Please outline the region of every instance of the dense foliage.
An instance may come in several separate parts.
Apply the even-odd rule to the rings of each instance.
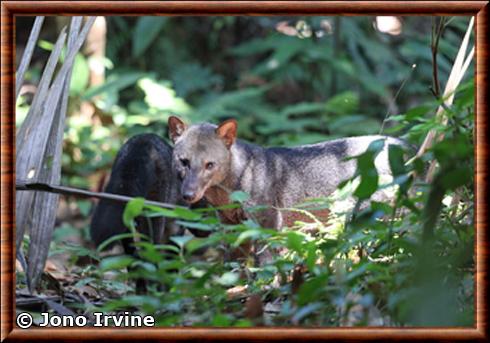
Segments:
[[[69,199],[82,219],[80,225],[74,225],[72,219],[64,220],[56,232],[53,254],[70,251],[75,287],[91,286],[105,301],[82,305],[83,310],[119,311],[128,309],[157,316],[158,325],[241,326],[258,325],[300,325],[323,326],[356,325],[432,326],[474,325],[474,162],[473,158],[474,104],[474,80],[469,69],[452,106],[445,110],[449,123],[443,126],[434,115],[442,100],[432,95],[433,77],[430,30],[438,23],[429,17],[402,17],[400,34],[381,33],[374,18],[288,17],[143,17],[137,18],[107,17],[106,82],[93,88],[89,84],[89,60],[80,54],[74,71],[63,156],[64,184],[94,188],[101,175],[107,173],[121,144],[129,137],[142,132],[155,132],[166,138],[166,120],[174,113],[192,122],[204,121],[217,122],[233,116],[239,123],[239,137],[263,145],[296,145],[345,136],[383,133],[403,138],[418,147],[432,128],[445,137],[422,156],[405,163],[402,150],[390,149],[390,163],[395,176],[391,181],[395,202],[387,203],[373,202],[365,209],[338,206],[350,193],[362,201],[383,185],[371,163],[378,146],[372,145],[367,153],[358,157],[358,180],[341,185],[338,192],[328,199],[317,199],[297,208],[305,213],[314,208],[333,208],[329,223],[301,223],[280,232],[260,227],[252,219],[237,225],[222,225],[212,210],[165,210],[143,205],[141,198],[128,204],[124,220],[130,228],[138,214],[171,216],[188,227],[211,232],[207,238],[188,236],[172,237],[173,244],[152,245],[141,239],[139,257],[121,256],[101,257],[98,252],[65,242],[80,226],[86,237],[90,207],[89,201]],[[452,18],[446,26],[438,47],[437,65],[440,83],[444,86],[467,25],[467,18]],[[268,265],[257,266],[251,257],[235,260],[225,258],[228,250],[248,241],[280,251]],[[147,295],[135,295],[132,281],[137,277],[152,281]],[[429,183],[425,178],[428,164],[435,160],[439,166]],[[239,192],[232,194],[237,206],[248,196]],[[84,265],[80,262],[85,255],[100,263]],[[88,102],[93,107],[88,115],[82,109]],[[31,82],[36,83],[36,70],[30,73]],[[18,104],[18,114],[28,104]]]

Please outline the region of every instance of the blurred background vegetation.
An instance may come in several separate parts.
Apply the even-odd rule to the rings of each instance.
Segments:
[[[431,90],[432,81],[431,31],[434,18],[422,17],[363,17],[353,18],[331,17],[114,17],[100,18],[96,26],[106,26],[106,32],[95,38],[105,40],[104,53],[93,53],[88,45],[85,55],[78,55],[72,78],[69,117],[64,149],[63,177],[67,184],[88,187],[94,172],[109,169],[116,153],[124,141],[133,135],[144,132],[155,132],[166,138],[166,122],[169,115],[176,114],[191,122],[204,121],[214,122],[231,117],[239,119],[239,137],[263,145],[295,145],[346,136],[379,133],[383,121],[387,115],[395,115],[434,100]],[[466,18],[452,18],[439,45],[438,64],[441,84],[445,84],[467,22]],[[41,36],[44,40],[34,62],[36,67],[29,71],[27,81],[35,86],[59,27],[67,23],[67,18],[53,16]],[[17,50],[22,51],[33,19],[18,17],[17,22]],[[17,122],[22,121],[28,101],[29,88],[25,86],[26,96],[18,106]],[[103,70],[103,77],[95,78],[96,70]]]
[[[190,122],[216,122],[232,117],[238,120],[240,138],[266,146],[276,145],[289,146],[316,142],[339,137],[381,133],[404,138],[418,147],[430,129],[437,126],[433,116],[441,101],[434,96],[431,34],[438,22],[434,17],[234,17],[99,17],[83,52],[77,56],[71,83],[69,108],[63,150],[62,182],[66,185],[101,190],[119,148],[130,136],[153,131],[166,139],[166,122],[169,115],[177,115]],[[378,271],[372,260],[352,269],[345,267],[343,298],[352,289],[359,304],[375,304],[390,316],[389,324],[471,324],[473,319],[472,261],[473,228],[472,215],[472,173],[474,70],[470,65],[450,116],[449,125],[438,129],[450,139],[426,156],[425,160],[437,158],[440,163],[460,161],[468,169],[460,183],[446,185],[445,192],[466,186],[458,199],[466,202],[456,223],[451,214],[455,207],[450,198],[442,216],[447,220],[439,256],[450,254],[452,248],[458,248],[464,261],[452,262],[448,269],[455,271],[459,262],[464,263],[464,271],[447,294],[433,300],[438,306],[460,296],[467,305],[456,317],[436,318],[425,303],[427,318],[418,318],[408,309],[409,283],[403,274],[404,264]],[[73,262],[93,253],[80,247],[88,242],[87,228],[92,204],[87,201],[68,198],[61,201],[55,241],[66,241],[68,237],[81,236],[71,249],[69,259]],[[61,26],[66,24],[67,18],[49,17],[41,35],[42,40],[37,49],[17,106],[16,125],[22,122],[52,45]],[[468,23],[468,17],[449,18],[438,46],[437,65],[440,85],[445,85]],[[319,309],[318,300],[332,305],[341,298],[311,298],[322,279],[320,271],[307,286],[298,305],[293,303],[281,313],[299,323],[330,325],[342,325],[341,319],[316,317],[309,323],[307,317]],[[34,18],[16,17],[16,40],[18,56],[22,53]],[[214,325],[250,325],[250,322],[235,322],[227,316],[221,314],[196,322]],[[379,230],[356,236],[352,244],[367,245],[385,238]],[[413,245],[413,237],[405,237],[389,248],[409,255]],[[401,231],[415,225],[421,213],[414,210],[413,217],[397,227]],[[181,318],[167,316],[162,325],[182,324]],[[348,256],[353,246],[337,245],[337,252]],[[347,313],[351,306],[343,302],[338,308]],[[300,249],[298,256],[306,257],[309,253]],[[370,282],[364,283],[367,272],[371,275]],[[130,305],[142,304],[140,297]],[[455,152],[453,143],[463,148]],[[383,229],[395,230],[384,223]]]

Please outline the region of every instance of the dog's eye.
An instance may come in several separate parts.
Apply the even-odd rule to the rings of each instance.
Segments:
[[[180,160],[181,164],[185,167],[189,167],[190,163],[188,159],[183,159],[185,158],[181,159]]]
[[[214,162],[207,162],[205,166],[207,170],[210,170],[214,168],[215,164]]]

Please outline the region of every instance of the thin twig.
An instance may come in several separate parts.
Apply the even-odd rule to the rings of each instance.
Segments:
[[[445,117],[445,109],[451,105],[453,101],[455,92],[461,80],[473,57],[474,52],[474,48],[471,49],[467,57],[465,57],[474,20],[475,19],[471,18],[465,35],[461,44],[457,55],[452,67],[442,98],[443,105],[439,106],[436,113],[436,118],[441,124],[445,125],[447,122],[447,117]],[[434,143],[434,141],[441,139],[442,137],[437,135],[436,130],[432,128],[427,135],[424,141],[417,152],[416,157],[422,156]]]
[[[123,202],[128,202],[136,198],[132,197],[102,192],[96,192],[70,187],[53,185],[37,182],[32,183],[16,180],[16,191],[39,191],[59,194],[76,196],[84,198],[95,198]],[[184,208],[184,207],[166,203],[148,200],[145,200],[145,204],[171,209],[180,208]]]
[[[381,126],[379,133],[380,135],[384,129],[385,124],[388,119],[390,115],[390,105],[394,105],[401,91],[408,80],[417,66],[416,64],[412,64],[410,71],[403,81],[402,82],[395,95],[391,101],[391,104],[388,105],[387,111],[383,120]]]
[[[336,16],[334,20],[334,28],[333,43],[332,41],[333,47],[333,59],[336,60],[338,59],[338,54],[341,49],[340,48],[340,44],[341,22],[341,16]],[[332,96],[336,94],[337,90],[337,69],[332,66],[331,71],[330,93]]]
[[[433,26],[431,40],[432,63],[433,81],[433,91],[437,98],[441,97],[440,96],[440,84],[438,76],[438,66],[437,59],[439,43],[441,37],[445,27],[444,22],[445,24],[445,19],[443,16],[439,21],[436,29],[434,23]]]

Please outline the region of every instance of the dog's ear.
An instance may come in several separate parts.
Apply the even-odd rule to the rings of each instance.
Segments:
[[[187,128],[187,127],[183,121],[177,117],[173,116],[170,116],[168,120],[169,136],[169,137],[174,144],[178,138],[182,135]]]
[[[220,124],[216,130],[217,135],[222,139],[227,147],[230,148],[233,143],[235,142],[237,129],[237,123],[235,119],[229,119]]]

